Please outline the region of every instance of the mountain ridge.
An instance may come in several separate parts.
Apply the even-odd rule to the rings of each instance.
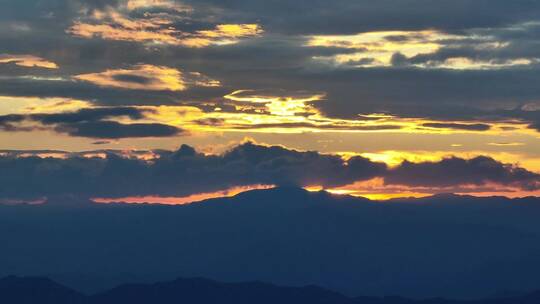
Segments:
[[[180,278],[170,281],[147,284],[124,284],[103,292],[91,295],[87,295],[59,284],[45,277],[25,277],[10,276],[0,279],[0,301],[12,304],[28,304],[32,303],[49,304],[115,304],[119,303],[142,304],[158,304],[181,303],[199,304],[222,303],[249,304],[253,303],[268,304],[278,303],[289,304],[309,303],[314,304],[516,304],[537,304],[540,300],[540,290],[519,296],[496,298],[468,301],[439,298],[432,298],[417,300],[397,296],[377,297],[349,297],[334,291],[312,285],[297,287],[281,286],[258,281],[227,283],[201,278]]]
[[[447,196],[411,201],[379,203],[359,198],[287,188],[248,192],[232,197],[179,206],[114,204],[95,204],[82,208],[65,207],[65,203],[39,206],[0,206],[0,229],[3,242],[10,245],[0,252],[0,275],[43,275],[86,292],[101,291],[127,281],[144,283],[181,277],[203,277],[227,282],[256,280],[287,286],[317,285],[350,296],[380,296],[396,294],[413,299],[437,296],[465,299],[486,297],[502,290],[534,290],[540,281],[540,199],[475,198]],[[80,256],[86,259],[81,265]]]
[[[300,187],[286,186],[281,186],[267,189],[259,189],[249,190],[230,196],[219,197],[193,201],[188,203],[179,204],[178,206],[188,205],[193,204],[210,203],[218,201],[245,198],[256,197],[261,194],[280,195],[292,195],[298,197],[309,197],[314,198],[331,197],[340,200],[356,200],[357,202],[372,203],[408,203],[423,202],[437,200],[476,200],[499,199],[511,202],[533,200],[540,200],[540,197],[530,196],[511,198],[510,197],[493,195],[494,196],[477,196],[465,194],[447,193],[439,193],[422,197],[405,197],[393,198],[386,200],[380,200],[370,199],[365,197],[346,194],[337,194],[324,190],[310,191]],[[118,201],[112,200],[111,204],[132,204],[118,199]],[[175,205],[155,203],[143,203],[142,205],[160,205],[175,206]]]

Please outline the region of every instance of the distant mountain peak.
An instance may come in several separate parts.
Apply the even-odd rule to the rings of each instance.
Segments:
[[[235,196],[240,196],[243,194],[249,194],[247,193],[256,194],[264,193],[273,194],[283,194],[292,195],[290,194],[299,195],[308,195],[310,192],[300,187],[290,186],[278,186],[273,188],[267,189],[261,189],[251,190],[244,192],[241,193]]]
[[[276,188],[252,190],[240,193],[233,197],[229,198],[229,202],[233,202],[266,203],[275,206],[286,206],[311,205],[321,203],[336,204],[343,200],[354,200],[358,202],[368,202],[371,200],[360,197],[355,197],[344,195],[336,195],[323,190],[319,191],[309,191],[300,187],[286,186],[274,187]],[[217,198],[208,201],[222,201],[222,199]]]

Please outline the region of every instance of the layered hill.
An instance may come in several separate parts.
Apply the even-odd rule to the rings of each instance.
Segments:
[[[60,282],[87,292],[103,291],[121,283],[136,282],[144,283],[171,280],[178,277],[204,277],[226,282],[245,281],[261,281],[288,286],[318,285],[351,296],[363,295],[376,296],[398,295],[413,298],[437,297],[466,298],[484,297],[504,291],[525,291],[537,289],[540,278],[540,198],[510,199],[500,197],[484,198],[450,195],[441,195],[428,198],[378,202],[346,196],[335,196],[325,192],[310,192],[294,188],[277,188],[243,193],[231,198],[215,199],[189,205],[171,206],[111,204],[48,204],[40,206],[0,206],[0,242],[7,244],[0,253],[0,275],[34,275],[50,277]]]

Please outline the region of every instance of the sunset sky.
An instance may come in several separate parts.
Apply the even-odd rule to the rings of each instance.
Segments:
[[[248,189],[287,185],[381,199],[451,192],[470,195],[540,196],[540,2],[527,0],[459,0],[437,3],[426,0],[332,1],[331,7],[323,0],[265,1],[233,0],[0,0],[0,182],[0,202],[34,201],[54,196],[74,195],[105,202],[116,200],[178,203],[237,193]]]

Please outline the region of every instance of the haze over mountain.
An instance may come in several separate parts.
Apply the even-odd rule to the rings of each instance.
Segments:
[[[504,291],[528,291],[538,289],[540,280],[540,198],[509,199],[501,197],[479,198],[466,196],[442,195],[421,199],[404,199],[382,202],[346,196],[335,196],[325,192],[310,192],[296,188],[276,188],[268,190],[251,191],[232,197],[179,206],[79,203],[70,205],[66,201],[59,204],[0,206],[0,239],[3,244],[9,244],[0,253],[0,275],[31,275],[48,276],[72,287],[90,292],[108,289],[120,283],[171,280],[178,277],[203,277],[229,282],[256,280],[288,286],[317,285],[352,296],[370,296],[397,295],[416,298],[445,296],[450,298],[485,297]]]

